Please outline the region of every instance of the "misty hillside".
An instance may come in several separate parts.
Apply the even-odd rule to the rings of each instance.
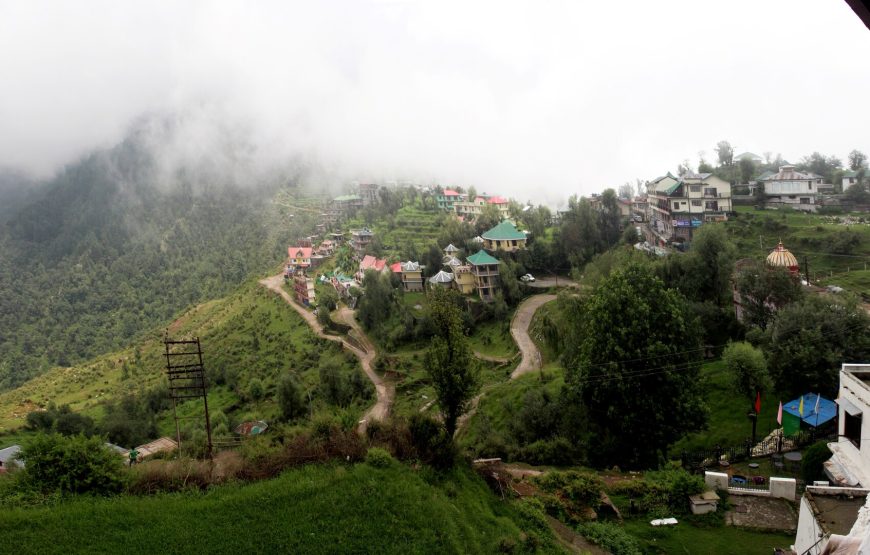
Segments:
[[[236,287],[245,277],[275,265],[291,231],[288,220],[270,200],[277,188],[291,184],[296,176],[274,178],[269,186],[239,179],[238,167],[222,167],[227,159],[198,161],[198,165],[166,164],[166,154],[154,145],[171,144],[171,137],[155,137],[139,130],[111,150],[94,153],[69,166],[37,190],[7,187],[7,194],[19,201],[27,195],[33,197],[0,220],[0,390],[11,387],[55,365],[68,365],[127,344],[129,339],[192,304],[224,295]]]

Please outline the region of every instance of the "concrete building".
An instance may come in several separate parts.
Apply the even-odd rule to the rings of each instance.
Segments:
[[[482,250],[468,257],[467,261],[471,268],[471,273],[474,277],[475,287],[482,301],[493,301],[500,287],[499,276],[499,269],[500,261]]]
[[[398,272],[401,277],[403,287],[406,292],[410,292],[423,291],[423,286],[422,267],[418,262],[408,261],[403,263],[398,263]]]
[[[454,285],[459,292],[464,295],[472,294],[475,289],[475,275],[473,274],[471,265],[467,264],[453,267]]]
[[[525,249],[527,239],[525,234],[517,230],[516,226],[506,219],[499,223],[499,224],[482,234],[484,249],[492,251],[500,250],[507,252],[514,252]]]
[[[818,185],[821,180],[819,176],[796,171],[794,165],[783,165],[778,172],[759,181],[764,186],[764,192],[767,202],[773,205],[787,206],[804,211],[815,211],[818,197]]]
[[[365,184],[361,183],[357,185],[360,197],[361,197],[363,206],[367,206],[379,203],[379,185],[372,183]]]
[[[308,277],[305,272],[300,270],[293,275],[293,284],[295,297],[298,303],[307,306],[313,305],[316,299],[314,280]]]
[[[373,232],[367,228],[356,230],[351,230],[351,237],[350,244],[357,258],[361,258],[364,254],[366,249],[371,242],[374,236]]]
[[[448,211],[454,211],[454,207],[456,203],[466,201],[466,195],[451,189],[445,189],[443,192],[436,195],[437,208]]]
[[[870,429],[864,433],[863,413],[870,411],[870,364],[843,364],[840,371],[840,383],[837,401],[838,409],[838,440],[828,444],[833,456],[824,463],[824,470],[830,482],[808,485],[800,503],[798,527],[793,548],[797,553],[817,555],[824,553],[836,553],[846,555],[870,552],[870,507],[866,498],[870,490],[870,441],[865,440]]]
[[[677,178],[669,173],[652,181],[648,186],[648,242],[664,246],[669,243],[686,243],[691,241],[694,231],[705,223],[727,220],[727,214],[733,210],[731,184],[710,173],[698,174],[692,172]]]

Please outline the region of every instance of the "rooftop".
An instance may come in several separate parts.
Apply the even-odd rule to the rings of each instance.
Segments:
[[[815,492],[808,489],[806,494],[813,507],[816,518],[820,525],[829,533],[844,535],[848,534],[857,519],[859,509],[864,505],[866,498],[866,492],[862,495],[854,495],[850,493],[839,494],[831,493],[823,493],[823,488],[815,488]],[[836,491],[832,487],[831,492]]]
[[[491,229],[483,233],[482,237],[487,240],[519,240],[526,239],[526,235],[521,232],[508,220],[503,220],[503,221]]]
[[[468,262],[473,265],[485,265],[500,264],[500,261],[482,250],[466,258]]]

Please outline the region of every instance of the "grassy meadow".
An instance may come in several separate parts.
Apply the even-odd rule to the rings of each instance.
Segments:
[[[541,553],[560,553],[545,524],[521,511],[516,504],[503,502],[470,470],[457,469],[441,475],[428,469],[416,470],[396,462],[387,468],[374,468],[368,465],[312,465],[287,471],[276,479],[244,485],[224,485],[202,492],[163,494],[148,497],[124,496],[109,499],[80,497],[49,508],[10,509],[0,512],[0,538],[19,555],[86,553],[256,553],[495,553],[503,543],[521,546],[524,538],[533,537]]]

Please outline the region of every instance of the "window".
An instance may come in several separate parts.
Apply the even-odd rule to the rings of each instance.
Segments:
[[[690,191],[693,193],[700,193],[701,191],[701,186],[699,185],[691,185],[690,187]]]
[[[800,204],[810,204],[810,198],[808,197],[801,197],[800,200]]]
[[[717,195],[717,189],[715,188],[705,188],[704,190],[704,194],[705,196],[709,196],[716,197]]]
[[[709,201],[705,202],[705,210],[710,211],[718,211],[719,209],[718,205],[718,201]]]
[[[843,412],[845,417],[844,422],[844,436],[851,441],[851,442],[856,448],[860,449],[862,425],[862,414],[853,415],[846,411]]]
[[[679,210],[679,202],[674,202],[673,205],[673,209],[675,210]]]
[[[700,207],[701,205],[701,200],[691,200],[692,206]]]
[[[813,184],[812,186],[812,182],[808,182],[808,189],[811,190],[812,190]]]

